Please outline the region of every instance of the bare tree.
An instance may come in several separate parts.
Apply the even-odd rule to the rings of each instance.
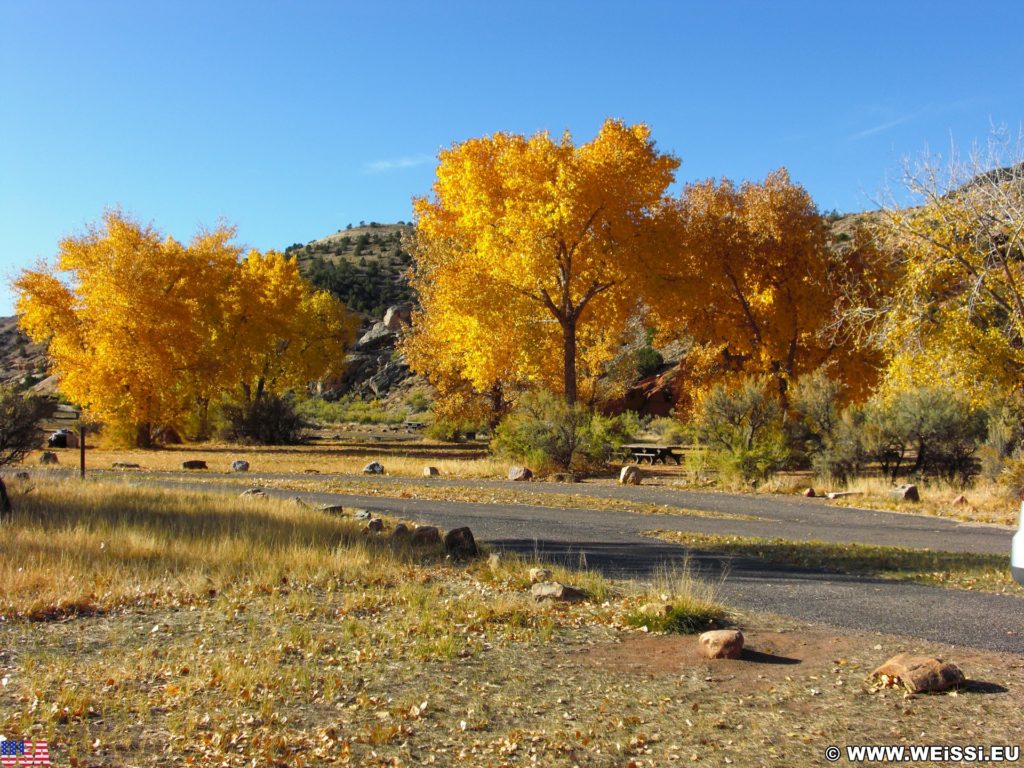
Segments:
[[[45,403],[40,397],[24,396],[9,386],[0,386],[0,467],[20,461],[29,452],[39,444],[39,423],[45,413]],[[0,521],[9,516],[11,512],[11,505],[2,476],[0,478]]]

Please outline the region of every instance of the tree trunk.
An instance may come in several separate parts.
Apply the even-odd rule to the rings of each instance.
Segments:
[[[576,363],[577,351],[576,324],[575,320],[563,320],[562,324],[564,341],[564,382],[565,400],[568,405],[575,405],[577,400],[577,378]]]
[[[10,517],[12,510],[11,505],[4,481],[0,477],[0,523],[6,520]]]
[[[147,423],[138,424],[136,428],[136,446],[140,448],[147,449],[151,448],[153,445],[152,430],[150,422],[145,422]]]

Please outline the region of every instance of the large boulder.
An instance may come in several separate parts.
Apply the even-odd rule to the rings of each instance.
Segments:
[[[902,501],[908,501],[917,502],[921,500],[917,486],[912,484],[907,484],[894,487],[890,491],[890,495],[895,498]]]
[[[372,328],[362,335],[356,343],[355,348],[360,351],[368,351],[380,348],[392,343],[395,339],[395,333],[382,322],[377,322]]]
[[[631,465],[627,465],[621,469],[619,477],[619,483],[626,485],[639,485],[641,482],[641,473],[638,467]]]
[[[511,481],[528,481],[532,479],[533,475],[532,471],[529,468],[520,466],[511,466],[508,472],[508,479]]]
[[[440,475],[439,471],[436,467],[430,466],[425,466],[423,472],[423,477],[436,477]]]
[[[68,432],[67,430],[61,429],[51,434],[47,439],[47,446],[50,448],[67,448],[68,446],[67,442]]]
[[[438,528],[433,526],[419,526],[412,531],[411,540],[412,545],[423,546],[433,546],[441,543],[441,537]]]
[[[460,527],[449,531],[444,538],[445,551],[453,557],[460,558],[470,558],[475,557],[480,553],[470,528],[466,527]]]
[[[248,472],[250,467],[249,462],[244,460],[234,460],[231,465],[231,470],[234,472]]]
[[[383,324],[389,329],[396,332],[401,330],[405,325],[411,325],[412,319],[412,314],[411,307],[406,304],[390,306],[386,311],[383,320]]]
[[[715,630],[701,634],[699,638],[700,647],[705,657],[712,659],[741,659],[744,641],[743,633],[738,630]]]
[[[587,593],[581,589],[556,582],[541,582],[533,584],[531,588],[531,593],[534,599],[538,602],[548,600],[562,602],[580,602],[587,599]]]
[[[882,678],[882,685],[891,685],[902,684],[910,693],[931,692],[940,692],[964,682],[965,678],[962,672],[955,664],[936,658],[898,654],[885,662],[872,673],[873,677]]]
[[[376,474],[381,475],[385,472],[384,467],[379,461],[374,461],[367,464],[362,470],[363,474]]]

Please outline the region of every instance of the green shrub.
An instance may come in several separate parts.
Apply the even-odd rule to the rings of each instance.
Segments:
[[[639,423],[634,413],[615,417],[604,416],[580,404],[569,406],[560,397],[544,392],[526,395],[513,411],[505,417],[497,427],[490,447],[498,455],[525,462],[537,471],[543,472],[553,469],[586,471],[607,465],[613,451],[631,439]]]
[[[893,481],[901,474],[934,476],[963,486],[981,469],[976,454],[987,433],[987,416],[981,409],[975,408],[946,390],[937,388],[919,388],[900,393],[889,400],[869,403],[865,410],[863,440],[866,451],[881,464],[883,470]]]
[[[406,419],[408,414],[405,409],[389,409],[379,400],[366,401],[350,395],[333,402],[318,398],[311,398],[301,401],[298,406],[299,413],[306,419],[321,424],[338,424],[349,423],[372,424],[402,424]]]
[[[791,390],[791,415],[786,425],[791,455],[791,465],[802,467],[810,466],[817,475],[828,480],[843,482],[861,472],[867,460],[867,454],[863,445],[864,411],[854,405],[841,412],[839,408],[841,385],[820,369],[798,379]]]
[[[698,438],[708,446],[708,460],[722,475],[725,480],[741,480],[746,483],[766,479],[784,465],[789,455],[786,437],[782,428],[782,412],[777,400],[769,391],[770,383],[766,377],[747,377],[731,388],[723,384],[716,385],[701,400],[698,407],[696,423]]]
[[[658,435],[659,440],[668,445],[677,445],[692,442],[693,436],[693,430],[679,420],[669,417],[658,417],[652,420],[648,428],[652,432]]]
[[[634,359],[639,376],[644,377],[650,376],[656,373],[664,364],[664,359],[660,352],[649,345],[645,345],[634,352]]]
[[[223,431],[223,437],[230,441],[268,445],[285,445],[299,442],[308,423],[297,411],[292,398],[270,395],[252,402],[243,404],[227,404],[222,406],[222,414],[227,424]]]
[[[426,427],[425,434],[432,439],[447,442],[460,442],[478,434],[486,431],[486,426],[481,423],[469,420],[446,418],[439,418]]]

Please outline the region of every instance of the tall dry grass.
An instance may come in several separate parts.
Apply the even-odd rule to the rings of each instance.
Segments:
[[[0,537],[0,614],[44,619],[64,614],[97,612],[120,606],[201,599],[229,590],[268,590],[294,580],[324,586],[348,582],[391,581],[413,554],[363,536],[357,523],[294,504],[269,500],[246,500],[220,495],[126,487],[122,485],[47,480],[31,486],[30,481],[15,481],[10,484],[16,513]]]

